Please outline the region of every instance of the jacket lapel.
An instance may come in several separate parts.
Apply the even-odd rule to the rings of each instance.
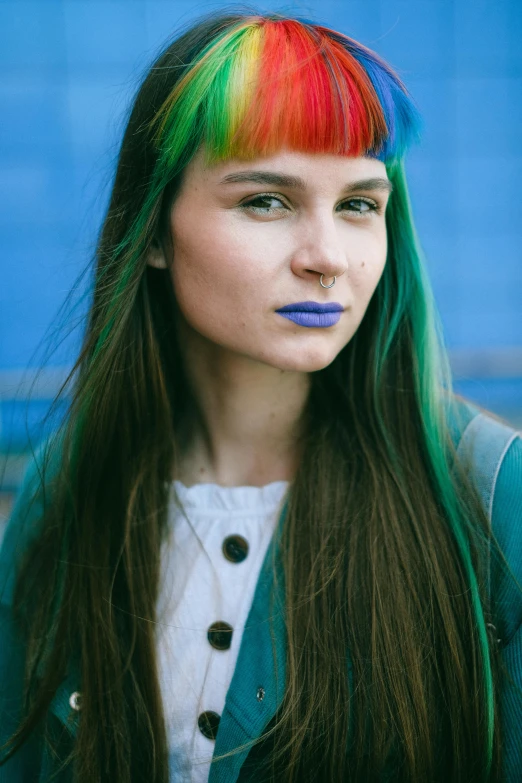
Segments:
[[[243,634],[234,673],[227,695],[216,738],[213,757],[227,753],[247,742],[259,738],[265,728],[275,715],[283,700],[286,682],[286,633],[284,601],[284,579],[278,555],[278,545],[287,508],[285,504],[272,540],[265,557],[256,588],[252,605]],[[220,761],[213,761],[210,768],[209,783],[235,783],[252,746],[250,745],[237,753]],[[346,658],[350,693],[353,693],[353,666],[348,648]],[[274,547],[276,560],[277,585],[275,585],[272,561]],[[274,638],[271,634],[270,623],[272,617]],[[271,606],[272,590],[275,597]]]

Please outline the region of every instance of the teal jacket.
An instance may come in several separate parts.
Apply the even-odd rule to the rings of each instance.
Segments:
[[[280,675],[277,682],[269,626],[269,597],[272,586],[269,547],[259,578],[242,640],[234,674],[229,688],[216,739],[214,755],[221,755],[259,736],[273,718],[282,699],[284,688],[285,656],[285,635],[281,594],[278,603],[280,610],[275,615],[277,668]],[[522,439],[517,431],[498,422],[467,403],[462,403],[463,420],[454,429],[453,436],[460,452],[469,451],[472,455],[475,479],[499,542],[518,580],[522,583]],[[4,742],[16,725],[21,706],[24,648],[13,625],[10,611],[14,581],[14,566],[34,532],[30,524],[39,517],[38,503],[27,515],[26,498],[35,474],[34,464],[29,467],[8,523],[0,553],[0,743]],[[508,580],[495,578],[492,574],[491,583],[497,620],[495,634],[500,639],[501,655],[517,687],[522,688],[522,599]],[[42,746],[38,738],[34,737],[0,769],[0,783],[44,783],[56,770],[56,763]],[[522,781],[522,699],[517,700],[513,686],[505,686],[501,694],[505,731],[503,762],[505,783]],[[76,709],[73,694],[82,691],[78,671],[72,663],[66,677],[59,687],[50,706],[51,723],[55,725],[57,734],[73,743],[82,711]],[[259,782],[255,773],[258,748],[248,754],[248,749],[211,765],[209,783]],[[59,783],[71,783],[71,770],[64,770],[54,779]],[[348,671],[351,680],[351,666],[348,653]],[[264,690],[264,697],[259,701],[260,687]]]

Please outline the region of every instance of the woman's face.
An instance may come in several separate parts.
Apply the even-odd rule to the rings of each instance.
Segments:
[[[179,327],[183,344],[193,350],[229,352],[284,370],[311,372],[328,366],[356,333],[385,266],[387,251],[385,215],[390,185],[383,162],[368,158],[350,158],[327,154],[307,154],[284,150],[273,156],[247,161],[235,159],[205,167],[201,149],[185,169],[183,182],[170,212],[172,257],[165,257],[165,250],[152,250],[148,263],[158,267],[169,267],[180,312]],[[315,314],[308,311],[318,305],[338,306],[338,313]],[[320,286],[320,275],[327,286],[336,278],[335,286],[327,289]]]

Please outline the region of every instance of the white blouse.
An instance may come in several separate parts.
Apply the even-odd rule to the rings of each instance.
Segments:
[[[163,696],[170,752],[170,780],[185,783],[202,783],[208,781],[209,769],[215,743],[209,734],[215,733],[234,671],[244,628],[252,602],[261,567],[282,507],[288,481],[277,481],[262,487],[222,487],[215,484],[201,484],[188,487],[176,480],[171,487],[171,502],[169,508],[169,535],[162,545],[162,578],[158,606],[157,644],[160,682]],[[186,518],[175,501],[176,492],[186,512]],[[229,627],[210,628],[216,623],[227,623]],[[209,724],[202,715],[209,711]]]

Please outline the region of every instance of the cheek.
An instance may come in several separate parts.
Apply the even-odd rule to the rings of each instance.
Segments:
[[[248,282],[245,275],[245,242],[236,241],[231,235],[224,236],[218,225],[215,231],[208,229],[202,231],[186,222],[174,235],[174,251],[171,269],[171,273],[175,295],[181,312],[185,318],[193,327],[206,334],[226,327],[232,313],[239,315],[248,289]]]
[[[374,242],[367,245],[359,254],[357,258],[352,265],[350,271],[350,278],[353,286],[358,289],[361,293],[366,293],[369,297],[373,293],[382,275],[386,263],[387,247],[386,236],[382,237],[378,237]]]

